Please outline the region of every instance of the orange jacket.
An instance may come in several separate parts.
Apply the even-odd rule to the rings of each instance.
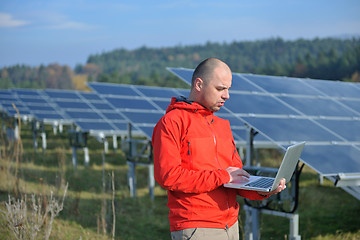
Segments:
[[[156,181],[164,188],[168,190],[168,199],[170,230],[175,231],[190,228],[200,227],[211,228],[223,228],[230,227],[237,221],[239,206],[236,200],[237,194],[253,200],[264,199],[260,195],[253,191],[238,190],[225,188],[221,185],[230,181],[229,175],[225,169],[230,166],[242,168],[242,162],[236,150],[229,122],[216,116],[212,112],[195,102],[191,104],[184,99],[172,98],[171,103],[167,109],[166,113],[159,121],[154,129],[152,141],[154,156],[154,169]]]

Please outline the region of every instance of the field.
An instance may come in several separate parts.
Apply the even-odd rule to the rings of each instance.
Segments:
[[[125,154],[119,149],[115,152],[110,147],[109,152],[105,154],[105,163],[103,163],[103,144],[90,136],[88,143],[90,158],[90,165],[85,168],[82,150],[78,150],[78,167],[74,168],[71,160],[72,150],[69,144],[67,129],[62,133],[53,134],[51,127],[46,126],[47,142],[47,147],[45,151],[40,148],[34,151],[32,132],[30,124],[21,124],[21,149],[17,142],[8,142],[3,127],[1,131],[0,182],[0,210],[6,211],[5,203],[9,203],[9,196],[22,200],[26,196],[30,205],[31,195],[41,196],[43,206],[49,203],[49,198],[51,190],[60,203],[67,183],[69,184],[66,194],[63,208],[52,224],[50,239],[112,239],[112,231],[115,230],[115,239],[170,239],[169,230],[167,202],[166,192],[156,184],[155,191],[155,200],[150,199],[147,184],[148,175],[146,167],[137,167],[137,198],[131,198],[127,182],[127,167]],[[340,189],[333,187],[331,182],[325,180],[320,186],[317,174],[305,166],[300,178],[299,212],[300,220],[300,234],[303,239],[360,239],[360,201]],[[261,233],[262,239],[286,239],[289,232],[289,219],[267,215],[261,215]],[[16,239],[5,218],[5,214],[0,211],[0,239]],[[278,155],[268,151],[263,151],[260,155],[266,161],[276,165],[280,159]],[[47,227],[50,223],[50,219],[46,219],[42,228],[35,239],[43,239]],[[245,223],[245,214],[242,209],[240,213],[241,223]],[[239,197],[239,203],[243,206],[244,200]],[[112,187],[112,173],[114,177],[114,191]],[[108,145],[112,147],[111,138]],[[39,147],[42,143],[38,138]],[[32,210],[29,206],[28,212]],[[113,217],[115,211],[115,222]]]

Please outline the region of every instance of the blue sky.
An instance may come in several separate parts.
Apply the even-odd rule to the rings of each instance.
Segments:
[[[156,1],[136,0],[129,1],[110,0],[0,0],[0,67],[24,64],[35,66],[43,64],[57,63],[73,67],[77,64],[85,64],[89,55],[98,54],[120,48],[132,50],[142,46],[153,47],[165,47],[182,45],[203,44],[208,41],[221,43],[234,41],[266,39],[276,37],[280,37],[286,40],[294,40],[299,38],[312,39],[316,37],[351,35],[360,36],[360,1],[354,0],[226,0],[219,1],[209,0],[176,0],[170,1],[160,0]]]

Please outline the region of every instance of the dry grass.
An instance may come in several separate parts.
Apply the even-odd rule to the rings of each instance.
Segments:
[[[69,183],[69,187],[64,205],[64,209],[54,221],[51,233],[50,239],[111,239],[112,220],[112,206],[111,173],[114,172],[115,192],[115,199],[114,203],[116,215],[115,239],[157,239],[170,239],[166,192],[157,185],[155,191],[155,200],[151,201],[148,194],[147,181],[147,169],[141,166],[137,170],[137,199],[131,199],[127,184],[127,168],[125,156],[121,151],[107,153],[105,168],[106,191],[103,195],[102,183],[103,171],[101,158],[103,146],[93,138],[89,138],[90,165],[86,168],[83,163],[82,151],[78,151],[78,166],[76,170],[72,167],[71,156],[71,150],[66,132],[54,136],[52,130],[47,128],[48,148],[44,154],[40,149],[34,151],[32,143],[32,136],[29,126],[23,126],[22,138],[24,147],[23,160],[19,169],[19,189],[22,194],[47,194],[51,191],[62,194],[59,187],[64,181]],[[340,189],[334,187],[326,180],[324,185],[319,185],[318,174],[305,166],[300,179],[300,202],[299,206],[300,224],[300,234],[303,239],[325,240],[336,239],[360,239],[360,219],[357,215],[360,211],[360,201]],[[16,162],[0,157],[0,208],[4,210],[8,195],[14,196],[14,170]],[[261,229],[262,239],[285,239],[289,231],[289,223],[287,219],[266,215],[262,215],[261,220]],[[265,160],[268,165],[276,167],[283,156],[275,152],[266,150],[258,154],[260,158]],[[104,197],[107,202],[106,212],[107,230],[107,235],[102,234],[97,221],[101,216],[101,204]],[[0,239],[14,239],[3,218],[0,212]],[[1,156],[3,156],[5,146],[7,152],[11,151],[11,144],[1,142]],[[243,200],[239,198],[239,202],[243,205]],[[240,211],[243,219],[244,212]],[[112,146],[110,138],[109,146]]]

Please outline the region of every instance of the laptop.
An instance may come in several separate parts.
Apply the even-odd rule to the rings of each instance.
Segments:
[[[302,142],[289,146],[287,149],[275,178],[269,177],[259,176],[255,176],[251,175],[250,178],[243,177],[245,179],[240,181],[234,182],[230,182],[224,185],[224,187],[242,189],[258,191],[267,192],[271,192],[277,188],[282,178],[285,178],[287,184],[289,182],[294,172],[303,149],[306,142]]]

